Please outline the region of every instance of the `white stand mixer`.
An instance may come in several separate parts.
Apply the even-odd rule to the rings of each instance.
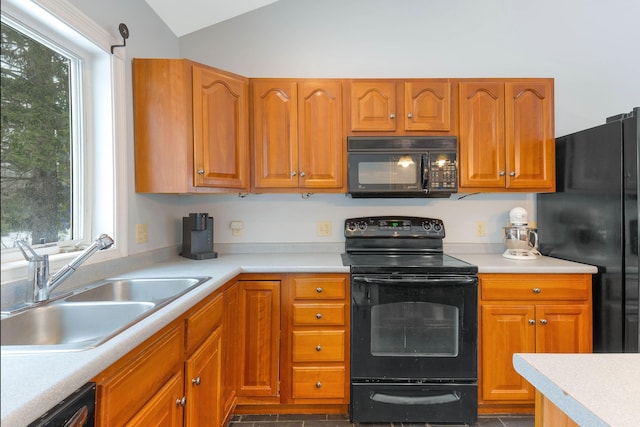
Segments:
[[[507,248],[503,255],[506,258],[520,260],[535,260],[540,254],[537,249],[538,245],[538,237],[536,229],[528,227],[528,215],[526,209],[519,207],[515,207],[509,213],[509,226],[503,228],[503,239],[504,243]]]

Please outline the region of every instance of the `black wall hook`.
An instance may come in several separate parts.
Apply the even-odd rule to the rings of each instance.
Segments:
[[[113,55],[114,51],[114,48],[118,47],[122,47],[126,46],[126,41],[129,37],[129,32],[128,28],[124,23],[120,23],[119,26],[119,32],[123,39],[123,44],[119,45],[112,45],[111,48],[111,52]]]

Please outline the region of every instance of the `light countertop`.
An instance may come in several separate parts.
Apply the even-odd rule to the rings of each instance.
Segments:
[[[315,253],[255,253],[220,255],[217,259],[195,261],[176,256],[170,260],[117,277],[145,277],[212,276],[211,280],[184,295],[105,343],[93,349],[83,351],[34,354],[1,354],[1,382],[0,421],[3,427],[24,426],[38,417],[81,386],[219,287],[241,273],[349,273],[349,268],[342,265],[340,253]],[[477,265],[480,273],[596,273],[596,267],[543,257],[533,261],[518,261],[505,259],[499,254],[454,254],[452,256]]]
[[[637,427],[640,422],[640,353],[627,353],[623,354],[514,354],[513,365],[518,372],[568,416],[581,426],[594,427],[604,426],[619,427]]]

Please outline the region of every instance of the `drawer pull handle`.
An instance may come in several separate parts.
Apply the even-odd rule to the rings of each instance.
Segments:
[[[322,319],[322,315],[321,313],[317,313],[316,316],[316,317],[318,320]]]
[[[318,381],[315,386],[316,386],[316,388],[320,389],[322,387],[322,383],[319,381]]]
[[[198,386],[201,384],[201,377],[199,376],[196,378],[192,379],[192,384]]]
[[[321,345],[317,345],[315,348],[317,352],[320,352],[322,349]]]
[[[317,287],[316,290],[317,293],[322,293],[323,289],[322,287]]]
[[[533,292],[537,294],[540,294],[541,293],[541,289],[536,287],[537,288],[533,288]]]
[[[180,400],[180,398],[176,400],[176,404],[183,407],[186,405],[186,396],[183,396]]]
[[[540,324],[545,325],[549,322],[545,319],[541,319],[540,322]]]
[[[533,319],[529,319],[528,322],[530,325],[535,325],[535,320]]]

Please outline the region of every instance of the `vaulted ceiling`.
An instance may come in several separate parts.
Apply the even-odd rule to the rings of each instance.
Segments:
[[[262,7],[278,1],[279,0],[165,0],[145,0],[149,5],[169,27],[173,31],[176,36],[180,37],[190,33]]]

